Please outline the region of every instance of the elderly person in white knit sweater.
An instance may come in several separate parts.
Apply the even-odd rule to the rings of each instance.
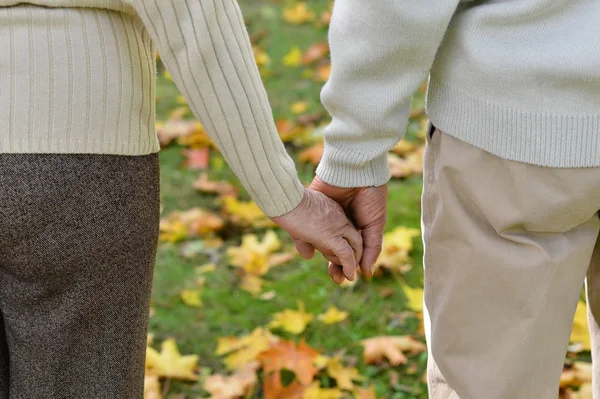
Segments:
[[[413,92],[429,74],[427,145],[422,205],[425,252],[425,322],[429,353],[428,380],[432,399],[555,399],[573,316],[585,275],[594,361],[600,354],[600,244],[600,167],[600,4],[595,0],[529,0],[477,1],[335,0],[330,35],[333,73],[321,96],[333,119],[325,134],[325,153],[310,191],[303,188],[275,130],[238,7],[233,0],[0,0],[0,112],[5,132],[0,139],[0,215],[0,309],[4,317],[0,347],[0,396],[32,398],[141,398],[145,325],[155,236],[143,236],[156,226],[156,152],[160,149],[153,130],[154,42],[180,89],[239,178],[264,211],[292,235],[301,254],[309,258],[317,247],[330,261],[329,272],[336,283],[352,277],[357,263],[368,277],[380,250],[386,210],[387,152],[403,136]],[[342,207],[361,233],[362,239],[342,215]],[[594,380],[594,395],[600,399],[600,381]],[[338,201],[339,208],[316,191]],[[130,214],[132,228],[122,228]],[[94,301],[85,298],[91,287]]]

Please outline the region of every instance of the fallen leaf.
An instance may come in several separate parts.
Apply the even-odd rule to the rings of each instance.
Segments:
[[[257,276],[263,276],[268,272],[273,265],[271,259],[275,251],[281,248],[281,242],[276,234],[273,230],[269,230],[265,234],[262,241],[259,241],[257,236],[253,234],[248,234],[243,236],[241,246],[233,246],[227,249],[227,253],[229,257],[231,265],[241,268],[247,273]],[[276,261],[280,259],[275,258]]]
[[[313,363],[319,353],[302,341],[297,346],[293,341],[281,340],[280,341],[259,355],[258,359],[263,366],[263,370],[265,374],[275,373],[279,373],[283,370],[288,370],[294,373],[298,381],[303,385],[307,385],[311,383],[317,372],[317,370]]]
[[[288,67],[297,67],[301,65],[302,54],[301,50],[297,47],[293,47],[284,57],[283,60],[283,64]]]
[[[238,194],[238,189],[227,181],[210,181],[207,173],[202,173],[200,177],[192,184],[193,188],[202,192],[214,193],[223,196],[231,196],[236,197]]]
[[[174,339],[170,338],[162,342],[160,353],[151,347],[146,347],[146,374],[175,379],[196,381],[200,378],[194,372],[197,366],[198,360],[198,355],[190,355],[182,356],[178,350]]]
[[[407,297],[408,307],[412,310],[416,312],[423,312],[423,302],[424,292],[422,288],[412,288],[404,284],[402,288],[406,297]]]
[[[314,20],[316,16],[315,12],[309,10],[307,4],[304,2],[299,2],[291,6],[286,7],[283,11],[283,19],[287,22],[296,25],[300,25]]]
[[[259,277],[255,275],[246,273],[242,278],[242,280],[240,284],[240,288],[256,297],[262,292],[264,280]]]
[[[314,359],[313,363],[318,370],[324,369],[328,364],[331,358],[327,356],[320,354],[319,353],[315,359]]]
[[[212,140],[203,128],[202,124],[196,121],[188,122],[188,129],[186,133],[181,135],[177,137],[178,144],[194,149],[197,149],[209,147],[216,148]]]
[[[272,321],[268,324],[268,328],[272,329],[277,328],[281,329],[295,335],[301,334],[312,320],[314,316],[310,313],[304,311],[304,307],[303,303],[299,301],[298,304],[299,309],[297,310],[286,309],[274,315]]]
[[[372,385],[367,388],[359,387],[355,387],[354,398],[357,399],[377,399],[375,389],[373,385]]]
[[[338,387],[343,390],[351,390],[355,387],[353,381],[356,381],[364,379],[360,375],[357,368],[351,367],[345,367],[341,362],[339,357],[332,357],[328,363],[326,370],[327,374],[335,380]]]
[[[216,350],[216,355],[221,356],[226,355],[224,359],[224,363],[228,369],[233,370],[240,369],[252,362],[256,360],[260,353],[269,348],[279,340],[265,328],[257,328],[247,335],[240,337],[222,337],[218,338],[218,346]]]
[[[304,162],[308,162],[314,165],[318,165],[321,160],[323,155],[324,147],[323,143],[318,143],[306,149],[299,154],[300,161]]]
[[[302,57],[302,63],[305,65],[309,65],[313,63],[321,60],[327,56],[329,52],[329,46],[327,42],[319,42],[314,44],[305,51]]]
[[[260,299],[266,301],[274,299],[276,296],[276,292],[273,290],[265,292],[259,296]]]
[[[144,399],[162,399],[160,384],[157,375],[146,375],[144,379]]]
[[[408,336],[380,336],[361,341],[364,348],[363,358],[366,364],[375,364],[380,363],[387,359],[391,365],[396,366],[406,363],[407,359],[403,352],[409,352],[412,354],[420,353],[426,350],[426,346],[419,342]]]
[[[330,306],[330,308],[324,313],[318,316],[319,320],[326,324],[331,324],[338,323],[344,320],[348,317],[348,312],[342,311],[334,306]]]
[[[382,252],[376,263],[376,267],[385,267],[391,270],[404,273],[411,269],[409,254],[413,247],[413,240],[421,235],[420,230],[416,229],[399,226],[392,231],[385,234],[384,235]]]
[[[224,204],[224,209],[232,223],[245,226],[262,227],[272,227],[276,226],[258,206],[255,202],[249,201],[241,201],[233,197],[228,197],[223,198]]]
[[[209,263],[204,265],[199,266],[196,268],[197,272],[202,273],[211,273],[215,271],[216,269],[216,265],[213,263]]]
[[[308,108],[308,103],[303,101],[301,102],[297,102],[291,105],[290,110],[295,114],[300,114],[306,112]]]
[[[256,372],[258,365],[257,361],[247,365],[229,376],[218,374],[212,375],[206,378],[203,387],[207,392],[211,394],[210,399],[236,399],[248,397],[253,393],[257,380]]]
[[[306,388],[303,395],[302,399],[337,399],[342,398],[344,393],[340,389],[336,388],[322,388],[317,380]]]
[[[580,362],[574,362],[574,364],[569,368],[564,369],[561,375],[560,382],[561,387],[577,386],[578,387],[584,384],[591,383],[592,381],[592,366],[590,363]]]
[[[416,144],[405,139],[404,139],[400,141],[390,150],[395,153],[397,155],[401,157],[404,157],[410,153],[414,152],[418,147],[417,144]]]
[[[201,148],[189,149],[184,149],[183,153],[186,159],[185,164],[188,169],[193,170],[206,170],[208,167],[210,155],[210,150],[206,147]]]
[[[332,64],[328,63],[327,64],[323,64],[317,67],[315,75],[316,81],[320,82],[324,82],[328,81],[331,73],[331,65]]]
[[[175,243],[185,239],[192,238],[219,231],[223,228],[224,224],[223,220],[215,214],[209,211],[199,208],[193,208],[186,211],[176,211],[171,213],[160,221],[160,241]]]
[[[183,289],[180,295],[180,296],[183,302],[187,305],[191,307],[200,307],[202,306],[202,302],[200,296],[201,294],[199,290]]]
[[[396,155],[389,153],[388,156],[388,164],[391,176],[397,178],[403,178],[414,175],[421,175],[423,172],[423,164],[424,146],[420,146],[416,151],[407,154],[405,158],[401,158]]]
[[[576,310],[573,323],[572,330],[570,338],[570,342],[577,344],[583,350],[589,351],[591,348],[589,332],[587,318],[587,307],[584,301],[579,301]]]

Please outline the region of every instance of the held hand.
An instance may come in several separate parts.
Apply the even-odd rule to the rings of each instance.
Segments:
[[[315,177],[309,188],[321,192],[339,203],[357,228],[361,231],[364,246],[360,266],[361,272],[367,277],[372,277],[375,264],[382,250],[383,234],[387,219],[387,197],[388,191],[386,185],[375,187],[351,188],[343,188],[332,186]],[[341,284],[344,275],[340,271],[339,262],[332,261],[329,265],[329,273],[334,282]]]
[[[282,216],[271,218],[274,222],[288,232],[293,239],[301,256],[308,259],[313,257],[315,249],[319,250],[328,259],[335,259],[340,265],[339,270],[343,282],[344,277],[350,280],[354,280],[358,264],[362,258],[363,244],[361,236],[346,216],[340,205],[322,193],[309,189],[305,189],[304,196],[299,205],[292,211]]]

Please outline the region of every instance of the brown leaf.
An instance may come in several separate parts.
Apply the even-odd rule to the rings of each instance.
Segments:
[[[308,65],[318,61],[326,57],[329,52],[329,46],[327,42],[319,42],[314,44],[305,51],[302,57],[302,62],[304,65]]]
[[[419,175],[423,173],[423,156],[425,147],[421,146],[415,151],[407,154],[405,158],[401,158],[393,154],[388,154],[388,163],[391,175],[397,178],[403,178],[414,175]]]
[[[258,362],[254,362],[247,365],[230,376],[219,374],[212,375],[207,378],[204,383],[204,389],[211,394],[210,399],[236,399],[246,397],[252,394],[257,381],[256,370],[258,366]]]
[[[311,383],[318,370],[313,363],[319,353],[309,346],[302,340],[298,346],[293,341],[281,340],[269,349],[263,352],[257,359],[262,363],[265,374],[278,374],[285,369],[293,372],[301,385],[307,385]]]
[[[364,340],[361,342],[364,348],[363,358],[366,364],[373,364],[380,363],[387,359],[391,365],[395,366],[406,363],[407,359],[403,352],[409,352],[413,354],[419,353],[426,350],[426,346],[409,336],[380,336]]]
[[[308,162],[314,165],[318,165],[321,160],[323,155],[324,147],[323,143],[319,143],[303,151],[299,155],[299,159],[304,162]]]
[[[210,153],[208,147],[197,149],[184,149],[183,152],[186,159],[185,163],[188,169],[193,170],[205,170],[208,168],[209,160],[209,155]]]
[[[193,184],[193,188],[203,192],[214,193],[218,194],[222,196],[232,196],[237,197],[238,193],[238,189],[227,181],[210,181],[207,173],[203,173]]]

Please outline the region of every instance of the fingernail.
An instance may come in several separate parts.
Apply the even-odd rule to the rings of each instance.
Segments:
[[[373,263],[370,267],[370,275],[372,276],[374,272],[375,268],[375,264]]]

